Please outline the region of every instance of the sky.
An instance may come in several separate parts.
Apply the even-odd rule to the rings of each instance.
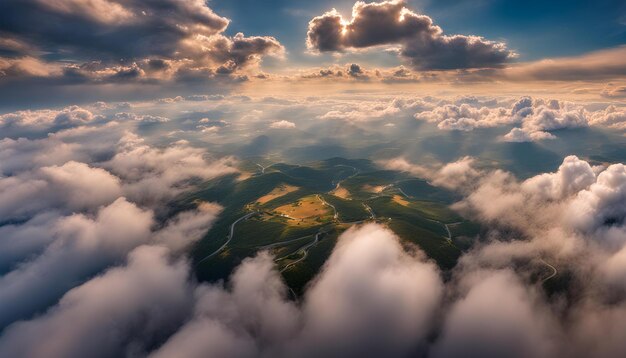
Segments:
[[[626,5],[620,0],[582,1],[530,1],[464,0],[458,1],[444,0],[442,1],[407,1],[410,7],[430,16],[441,26],[451,32],[465,34],[475,34],[489,38],[505,40],[514,49],[520,53],[520,60],[533,60],[549,57],[571,56],[599,49],[621,45],[626,41]],[[279,38],[298,61],[307,61],[298,54],[305,49],[302,39],[306,37],[306,28],[300,25],[316,15],[336,7],[344,15],[349,15],[354,1],[271,1],[261,2],[252,0],[216,1],[210,3],[213,8],[231,18],[235,23],[232,31],[242,31],[246,33],[265,33]]]
[[[368,357],[626,357],[626,1],[389,0],[385,1],[325,0],[0,0],[0,357],[70,358],[77,357]],[[247,185],[294,172],[305,176],[328,159],[367,163],[369,178],[389,173],[446,193],[446,207],[464,222],[440,222],[449,232],[444,245],[463,243],[454,267],[442,267],[421,248],[398,236],[385,217],[347,224],[323,266],[297,298],[286,282],[273,250],[259,249],[234,264],[231,273],[206,262],[201,275],[197,258],[210,244],[207,232],[224,226],[223,218],[246,212],[256,202],[232,204],[222,189],[280,190]],[[419,203],[419,215],[434,226],[421,198],[407,197],[388,204]],[[476,231],[468,236],[453,235],[454,226],[468,224]]]
[[[332,84],[339,87],[405,83],[405,88],[414,91],[434,85],[452,85],[470,92],[481,85],[510,88],[521,83],[525,88],[566,87],[595,87],[602,93],[602,85],[622,86],[625,71],[623,58],[626,35],[626,9],[622,1],[509,1],[391,1],[364,6],[350,1],[215,1],[207,3],[200,0],[147,2],[131,0],[57,0],[52,2],[7,0],[0,4],[0,75],[1,106],[10,110],[37,105],[73,104],[99,100],[146,99],[177,94],[210,93],[234,91],[307,91],[342,70],[348,75]],[[356,74],[347,69],[352,64],[365,71]],[[399,86],[386,86],[390,90],[398,90]],[[327,74],[316,80],[321,70]]]

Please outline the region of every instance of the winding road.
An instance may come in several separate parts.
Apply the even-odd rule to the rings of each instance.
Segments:
[[[346,165],[338,164],[340,165],[335,165],[335,167],[341,166],[350,168],[354,170],[354,173],[348,177],[337,182],[335,188],[328,193],[337,190],[340,188],[342,182],[346,180],[354,177],[359,174],[359,170],[355,167],[350,166]]]
[[[320,231],[315,235],[315,239],[310,243],[302,247],[295,252],[301,252],[303,253],[302,257],[295,261],[290,263],[284,267],[280,271],[281,273],[304,260],[308,255],[308,249],[319,242],[319,236],[323,234],[325,232]],[[276,261],[283,259],[285,257],[280,257],[282,258],[277,258]],[[287,255],[288,256],[292,254]]]
[[[226,242],[215,251],[207,256],[200,260],[197,264],[199,264],[215,255],[220,252],[230,243],[234,236],[234,231],[236,224],[253,216],[259,213],[260,212],[255,211],[250,213],[249,213],[241,217],[232,223],[230,227],[230,233]]]
[[[540,259],[540,263],[541,262],[548,267],[552,269],[553,272],[548,276],[543,279],[542,279],[541,283],[544,283],[549,280],[553,278],[558,274],[558,270],[555,267],[544,260],[542,259]]]
[[[339,220],[339,214],[334,205],[331,204],[326,201],[318,194],[316,194],[316,196],[322,203],[324,205],[328,206],[332,208],[334,212],[334,217],[333,215],[334,220],[338,222]]]
[[[376,218],[376,216],[374,212],[370,206],[364,203],[362,203],[362,204],[369,213],[371,218],[371,219],[375,220]]]
[[[270,249],[281,246],[291,243],[308,238],[312,236],[313,235],[307,235],[295,239],[284,241],[282,241],[266,245],[258,248],[259,250]]]

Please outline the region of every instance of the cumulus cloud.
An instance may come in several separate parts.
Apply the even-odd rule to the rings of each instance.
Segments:
[[[434,264],[424,262],[418,253],[417,257],[407,254],[391,232],[376,225],[366,225],[361,228],[350,230],[343,235],[321,274],[310,289],[306,298],[304,313],[308,320],[304,329],[306,340],[305,352],[316,351],[325,355],[338,356],[357,356],[365,354],[382,355],[405,355],[424,341],[429,331],[429,327],[442,293],[442,284]]]
[[[351,122],[357,122],[375,119],[390,118],[398,115],[404,112],[433,108],[434,105],[422,99],[406,98],[394,98],[393,100],[387,101],[360,101],[356,103],[342,103],[335,106],[325,113],[319,116],[318,119],[329,120],[343,120]]]
[[[451,288],[454,296],[458,298],[448,311],[440,341],[435,343],[433,356],[456,356],[461,348],[468,356],[553,356],[568,355],[579,356],[594,355],[606,357],[618,356],[624,353],[624,345],[616,342],[615,336],[622,328],[623,301],[624,257],[624,221],[626,214],[624,207],[624,165],[614,164],[606,167],[595,167],[575,156],[566,157],[556,172],[543,174],[520,181],[504,171],[478,170],[480,176],[459,187],[467,196],[455,207],[493,226],[487,241],[476,246],[462,257],[455,270],[455,285]],[[543,272],[540,277],[552,278],[545,270],[553,271],[555,275],[571,275],[565,295],[556,301],[546,299],[530,272]],[[600,327],[600,315],[607,330],[604,337],[592,333]]]
[[[103,163],[103,167],[108,169],[124,181],[124,190],[128,196],[143,203],[156,202],[173,197],[186,188],[185,184],[190,180],[196,178],[207,180],[224,174],[237,172],[231,165],[233,158],[227,158],[220,160],[208,161],[204,150],[191,147],[185,142],[179,142],[162,149],[154,148],[145,144],[142,138],[133,133],[128,132],[119,140],[117,152],[109,161]]]
[[[525,285],[511,270],[495,271],[478,272],[467,276],[460,284],[463,296],[451,307],[444,325],[442,337],[436,344],[433,351],[433,357],[457,357],[461,355],[469,357],[555,357],[556,337],[552,336],[554,330],[551,313],[541,302],[541,296],[532,288]]]
[[[590,116],[590,120],[589,120],[591,124],[605,126],[611,128],[622,130],[626,129],[626,107],[617,107],[613,105],[609,105],[606,109],[599,111],[593,112]]]
[[[499,67],[515,58],[516,54],[508,49],[504,43],[490,41],[478,36],[444,35],[442,29],[434,24],[430,17],[418,14],[407,8],[403,0],[374,3],[356,2],[352,10],[352,19],[348,21],[334,9],[320,16],[314,17],[309,23],[307,35],[307,45],[310,50],[322,52],[338,52],[382,46],[398,46],[400,56],[416,69],[435,70]]]
[[[252,357],[259,355],[258,349],[278,349],[276,345],[281,344],[297,332],[298,326],[298,312],[295,304],[286,300],[287,290],[274,267],[274,262],[269,255],[263,253],[253,259],[246,259],[234,273],[231,279],[231,289],[227,290],[218,286],[200,286],[196,292],[196,303],[192,320],[187,323],[159,349],[150,356],[155,357],[173,357],[181,354],[190,357],[214,356],[235,357],[248,356]]]
[[[471,131],[477,128],[485,128],[515,125],[522,125],[512,129],[509,133],[503,136],[503,141],[516,142],[528,142],[556,138],[550,131],[568,128],[588,127],[590,114],[582,106],[569,102],[555,100],[533,99],[529,97],[522,97],[508,108],[499,106],[485,105],[479,107],[479,103],[446,104],[414,114],[416,119],[436,123],[438,128],[442,130]]]
[[[84,279],[123,259],[129,251],[140,245],[150,243],[164,246],[175,252],[180,251],[194,241],[200,238],[215,219],[222,207],[212,204],[201,204],[196,211],[184,212],[173,218],[162,228],[155,231],[151,230],[155,223],[153,212],[139,208],[121,197],[109,205],[100,209],[94,218],[83,214],[76,214],[43,223],[52,241],[40,254],[31,259],[24,255],[26,260],[18,265],[15,269],[0,278],[2,310],[0,310],[0,325],[2,326],[21,318],[26,318],[53,303],[55,299]],[[39,227],[27,222],[27,227],[31,230],[40,228],[42,224],[38,221]],[[29,299],[23,299],[28,295]]]
[[[57,131],[64,128],[69,128],[103,119],[103,117],[98,116],[83,108],[76,106],[72,106],[59,110],[55,110],[19,111],[0,115],[0,128],[2,128],[5,137],[9,137],[22,136],[27,133],[33,131],[37,131],[41,132],[48,131]]]
[[[366,352],[380,354],[406,354],[424,346],[443,292],[443,285],[434,264],[426,261],[420,251],[406,252],[392,232],[378,225],[372,224],[349,230],[340,237],[338,245],[316,280],[306,293],[301,307],[287,298],[288,289],[282,281],[271,256],[262,252],[254,258],[246,259],[234,272],[228,284],[196,285],[187,279],[188,267],[185,262],[171,258],[170,250],[159,246],[140,246],[130,252],[125,265],[110,269],[64,294],[59,303],[35,318],[10,324],[0,339],[0,352],[10,355],[47,356],[79,356],[88,351],[97,356],[128,354],[146,354],[150,347],[167,338],[150,356],[156,357],[187,356],[255,356],[266,355],[289,356],[297,353],[314,356],[321,352],[329,356],[356,356]],[[58,329],[71,321],[72,327]]]
[[[406,158],[400,157],[394,158],[387,160],[379,161],[380,165],[387,169],[405,172],[409,173],[417,177],[428,179],[432,184],[451,189],[457,189],[471,184],[481,176],[481,172],[474,168],[475,160],[474,158],[467,156],[453,162],[442,165],[438,168],[431,166],[426,166],[410,163]]]
[[[123,258],[132,248],[148,240],[153,222],[151,213],[143,210],[121,198],[100,210],[95,218],[90,218],[81,214],[77,214],[63,218],[52,226],[50,234],[55,237],[54,241],[37,257],[20,265],[14,270],[0,278],[2,309],[0,313],[0,325],[3,326],[17,319],[25,318],[48,305],[82,279],[98,272],[111,263]]]
[[[217,204],[199,203],[197,209],[155,221],[154,209],[165,215],[163,205],[172,197],[193,187],[193,180],[202,181],[235,171],[229,158],[221,160],[210,158],[204,150],[193,148],[186,142],[173,143],[157,148],[145,144],[142,138],[129,131],[138,122],[155,116],[121,113],[112,116],[113,120],[78,107],[69,107],[59,111],[47,110],[18,112],[6,115],[12,128],[19,128],[34,138],[5,138],[0,141],[0,173],[0,212],[3,218],[0,224],[1,239],[0,272],[1,328],[19,319],[26,319],[45,310],[67,291],[112,265],[118,264],[137,246],[148,244],[165,246],[171,255],[180,255],[196,240],[202,237],[222,209]],[[119,140],[117,148],[109,145]]]
[[[273,122],[270,124],[270,128],[279,129],[291,129],[296,128],[296,127],[295,123],[285,120],[282,120]]]
[[[231,37],[223,34],[231,21],[218,15],[201,0],[184,1],[168,0],[158,2],[94,0],[87,1],[71,0],[43,1],[39,0],[17,1],[11,0],[0,3],[0,13],[4,14],[0,31],[16,39],[25,39],[32,45],[28,47],[11,45],[18,53],[9,58],[0,57],[0,82],[34,77],[50,79],[39,84],[62,85],[66,84],[139,83],[149,84],[161,81],[205,81],[218,76],[238,80],[242,78],[238,73],[258,65],[264,56],[283,56],[284,48],[274,37],[264,36],[245,37],[241,32]],[[73,60],[70,64],[44,59],[29,48],[34,47],[41,53],[62,53]],[[36,26],[25,25],[33,23],[40,24]]]
[[[305,294],[303,307],[298,307],[286,299],[287,290],[275,270],[273,260],[266,253],[245,261],[231,277],[231,290],[225,290],[218,286],[201,287],[197,292],[198,298],[193,319],[151,356],[158,357],[169,357],[182,354],[193,357],[209,355],[230,356],[257,356],[266,354],[284,356],[299,354],[306,356],[357,356],[363,354],[405,354],[424,343],[443,289],[437,270],[432,263],[425,262],[419,253],[413,255],[406,253],[392,233],[377,225],[368,225],[355,229],[351,229],[340,237],[338,246],[313,284]]]
[[[183,261],[171,261],[165,248],[152,246],[141,246],[130,253],[126,264],[109,270],[84,284],[67,292],[57,305],[36,319],[18,322],[8,327],[0,339],[0,353],[4,356],[55,357],[77,357],[86,355],[101,357],[141,354],[158,338],[168,334],[178,325],[192,299],[192,292],[187,283],[188,267]]]
[[[548,139],[555,139],[555,136],[548,132],[542,131],[538,131],[528,132],[523,129],[515,127],[510,132],[503,136],[503,140],[507,142],[518,142],[516,143],[525,142],[531,142],[543,140]]]
[[[0,213],[6,219],[26,217],[44,209],[53,208],[72,210],[84,210],[108,203],[120,196],[122,191],[119,179],[103,169],[90,167],[83,163],[71,161],[59,166],[42,167],[35,171],[12,177],[0,178]]]

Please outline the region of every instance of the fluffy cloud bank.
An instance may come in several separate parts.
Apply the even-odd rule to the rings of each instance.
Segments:
[[[205,233],[222,209],[217,204],[199,203],[197,208],[158,220],[156,212],[163,216],[165,203],[178,194],[194,186],[192,180],[206,180],[235,171],[231,159],[211,159],[206,152],[183,142],[175,142],[158,149],[145,143],[143,138],[131,131],[145,115],[97,115],[86,109],[74,106],[60,110],[23,111],[2,115],[5,136],[0,142],[0,156],[3,160],[0,169],[0,212],[1,216],[0,261],[0,327],[4,328],[17,320],[27,319],[46,310],[69,290],[111,266],[119,264],[135,248],[142,245],[158,245],[166,248],[170,255],[177,255]],[[16,140],[10,137],[24,135]]]
[[[195,285],[187,279],[187,266],[183,261],[170,259],[164,247],[141,246],[131,252],[125,265],[111,269],[65,294],[58,304],[41,316],[9,326],[0,340],[0,350],[3,354],[37,356],[79,356],[88,351],[97,356],[136,353],[144,356],[150,344],[164,341],[160,348],[151,353],[152,357],[195,356],[256,356],[269,355],[288,356],[299,353],[305,356],[355,356],[367,353],[405,355],[424,345],[443,292],[443,286],[435,265],[425,261],[422,253],[407,254],[391,231],[376,225],[367,225],[346,232],[320,274],[305,296],[301,307],[286,299],[287,290],[274,266],[273,258],[264,253],[247,260],[233,273],[228,288],[220,285]],[[57,329],[70,319],[73,323],[71,330]],[[40,337],[36,343],[30,339],[34,336]],[[189,303],[193,304],[193,312],[188,311]]]
[[[227,283],[197,284],[190,276],[189,264],[178,253],[203,234],[220,210],[210,203],[180,214],[155,227],[153,211],[121,198],[80,213],[38,210],[28,222],[0,227],[13,238],[32,237],[31,245],[13,250],[30,253],[0,279],[0,316],[5,327],[0,338],[0,355],[62,357],[127,355],[161,357],[232,356],[407,356],[453,357],[462,354],[478,357],[510,355],[518,357],[589,356],[613,357],[623,355],[626,349],[620,339],[626,313],[624,279],[626,171],[621,163],[599,168],[571,155],[557,170],[521,181],[505,171],[480,169],[470,156],[433,170],[399,159],[389,162],[389,169],[407,171],[465,195],[454,207],[494,229],[468,252],[446,278],[418,249],[401,244],[396,236],[381,224],[369,224],[352,228],[341,235],[329,259],[298,302],[292,301],[271,256],[264,252],[241,263]],[[136,167],[158,177],[165,175],[157,164],[172,157],[172,164],[198,153],[154,149],[131,135],[124,138],[116,152],[122,156],[104,163],[121,188],[141,177],[127,168]],[[566,292],[556,300],[549,297],[542,284],[549,265],[573,278]],[[146,157],[141,164],[125,165],[130,159],[119,160],[137,149]],[[52,238],[36,240],[42,233],[48,233]],[[584,294],[570,299],[569,291]]]
[[[310,50],[322,52],[339,52],[349,50],[369,48],[377,46],[400,46],[399,53],[415,69],[435,70],[479,68],[499,67],[515,58],[516,54],[508,49],[504,43],[490,41],[478,36],[444,35],[442,29],[434,24],[430,17],[418,14],[407,8],[404,0],[395,0],[375,3],[356,2],[352,10],[352,19],[348,21],[334,9],[310,20],[307,36],[307,45]]]
[[[286,288],[278,275],[271,257],[264,254],[243,263],[233,275],[230,290],[226,291],[220,287],[202,287],[193,319],[155,353],[153,357],[170,357],[183,353],[187,356],[257,356],[270,355],[287,356],[295,354],[306,356],[357,356],[365,354],[389,355],[406,354],[425,340],[442,292],[442,284],[434,264],[425,262],[421,256],[408,255],[391,232],[376,225],[368,225],[345,233],[320,274],[304,296],[302,308],[286,300]]]
[[[623,327],[622,319],[626,304],[623,282],[625,272],[624,251],[626,244],[626,211],[623,204],[626,185],[626,172],[623,164],[595,167],[574,156],[566,157],[556,172],[538,175],[520,182],[507,171],[478,169],[474,160],[467,158],[431,171],[400,159],[388,162],[388,167],[411,172],[464,193],[465,198],[455,205],[458,210],[488,225],[492,229],[487,237],[462,256],[454,272],[454,278],[447,286],[453,299],[446,312],[440,339],[434,343],[431,353],[436,357],[453,357],[462,354],[474,357],[520,356],[552,357],[564,355],[614,357],[624,354],[626,347],[614,338]],[[566,276],[566,287],[555,296],[547,296],[542,283]],[[592,332],[601,326],[608,328],[604,337]],[[455,173],[446,181],[446,173]]]
[[[435,107],[431,110],[415,114],[416,119],[436,123],[438,128],[444,130],[469,131],[479,128],[485,128],[512,125],[519,126],[514,128],[502,138],[506,141],[515,142],[525,142],[556,138],[550,131],[567,128],[589,127],[589,113],[582,106],[567,102],[553,100],[533,99],[529,97],[524,97],[513,103],[509,108],[483,106],[479,107],[475,104],[466,103],[458,104],[448,104]],[[602,118],[594,122],[599,124],[606,119],[608,113],[603,115],[596,112],[595,115]]]
[[[626,171],[623,164],[595,166],[575,156],[566,157],[556,170],[521,180],[506,171],[486,169],[479,159],[468,157],[440,166],[418,166],[401,157],[387,163],[387,168],[409,172],[434,184],[458,191],[464,198],[453,207],[490,229],[461,258],[456,268],[443,274],[419,250],[403,243],[383,225],[370,224],[350,229],[341,236],[329,260],[298,301],[291,299],[271,256],[263,252],[243,262],[226,283],[198,283],[193,280],[189,263],[182,257],[188,247],[206,233],[221,207],[204,202],[191,210],[162,218],[171,197],[193,187],[193,182],[235,172],[229,159],[215,159],[199,148],[157,131],[158,145],[146,134],[162,125],[168,130],[175,119],[155,122],[143,132],[137,115],[115,113],[118,106],[98,104],[102,111],[73,108],[27,112],[13,128],[29,135],[4,138],[0,142],[0,207],[8,221],[0,223],[0,356],[191,356],[406,356],[453,357],[462,354],[479,357],[509,355],[522,357],[585,356],[615,357],[624,355],[623,333],[626,314],[626,206]],[[577,105],[543,100],[522,99],[460,98],[455,100],[381,97],[348,101],[318,100],[317,122],[331,127],[344,119],[352,125],[379,123],[404,114],[408,124],[417,125],[411,114],[425,111],[432,115],[471,115],[476,107],[490,110],[475,117],[479,123],[483,115],[495,122],[529,129],[531,133],[561,126],[564,121],[579,122]],[[287,118],[292,105],[301,108],[308,102],[275,98],[241,100],[273,110],[244,119],[263,130],[280,118]],[[222,98],[199,96],[161,101],[179,104],[196,101],[227,111]],[[184,121],[196,134],[196,124],[219,120],[205,112],[189,114],[184,108]],[[56,118],[66,112],[83,114],[59,127]],[[619,112],[621,107],[609,107],[596,113],[604,118]],[[298,131],[306,129],[307,122],[294,118]],[[241,113],[252,115],[240,102],[232,100]],[[459,107],[437,112],[444,104]],[[589,124],[593,115],[582,111]]]

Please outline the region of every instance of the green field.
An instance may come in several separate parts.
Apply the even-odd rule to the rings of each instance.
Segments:
[[[378,169],[371,161],[336,158],[304,165],[273,164],[255,157],[256,162],[244,161],[240,168],[249,174],[243,180],[235,175],[200,184],[197,190],[178,199],[172,206],[172,212],[190,209],[198,201],[211,201],[220,203],[225,209],[210,231],[192,248],[191,257],[199,281],[212,281],[225,279],[242,260],[253,255],[260,250],[268,250],[275,256],[277,266],[290,288],[298,295],[319,271],[330,254],[340,234],[352,225],[372,221],[385,225],[396,233],[406,245],[417,245],[445,271],[454,267],[458,258],[481,231],[480,226],[464,219],[447,206],[457,198],[454,193],[432,186],[425,181],[400,172]],[[333,190],[340,187],[349,191],[349,198],[341,198],[332,194]],[[272,195],[261,204],[258,199],[270,193]],[[282,193],[279,188],[286,186],[295,187]],[[235,222],[232,239],[230,237],[231,227]],[[291,212],[305,217],[293,218]]]

